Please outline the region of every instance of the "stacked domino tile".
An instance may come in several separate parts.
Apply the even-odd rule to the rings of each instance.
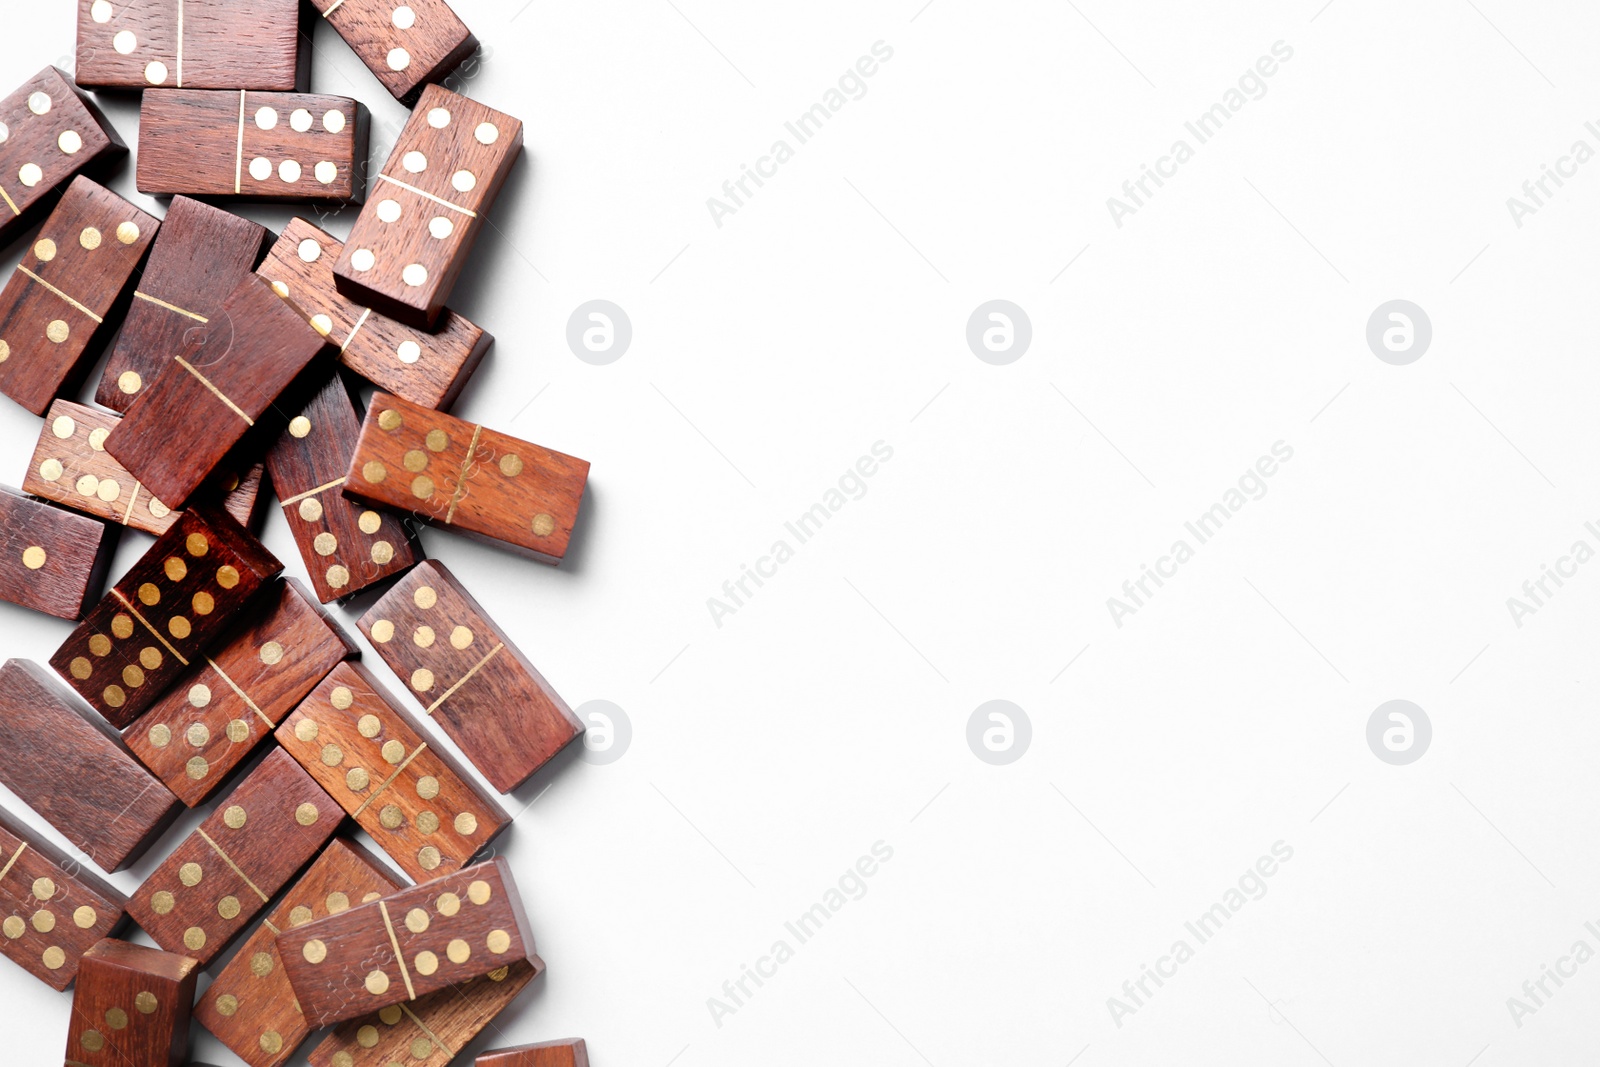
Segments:
[[[432,741],[432,717],[496,791],[511,792],[582,734],[581,721],[445,564],[425,559],[411,519],[495,543],[515,554],[558,565],[567,550],[588,477],[589,463],[447,414],[493,338],[445,306],[484,220],[521,152],[522,122],[440,85],[478,44],[444,0],[255,0],[79,0],[76,75],[48,66],[0,101],[0,247],[40,227],[0,295],[0,391],[42,423],[20,491],[0,486],[0,599],[77,624],[46,666],[15,658],[0,668],[0,780],[81,853],[70,856],[5,810],[0,818],[0,954],[73,1001],[64,1060],[89,1067],[180,1067],[197,1022],[253,1067],[283,1065],[309,1040],[316,1067],[445,1066],[545,969],[506,860],[480,860],[510,818],[488,788]],[[327,21],[395,98],[413,109],[389,159],[368,178],[369,110],[360,100],[308,93],[311,17]],[[140,193],[173,198],[160,219],[100,185],[131,152],[85,89],[142,93],[136,181]],[[280,237],[218,205],[252,199],[363,207],[346,241],[297,218]],[[324,606],[366,590],[378,595],[359,627],[409,696],[397,699]],[[585,1042],[571,1039],[484,1052],[483,1067],[588,1067]],[[256,538],[268,476],[302,557],[292,574]],[[156,847],[166,857],[127,898],[96,873],[125,869]],[[153,539],[133,568],[110,580],[111,550],[124,526]],[[179,842],[163,836],[183,807],[205,807],[204,821]],[[195,1002],[198,973],[240,940],[245,943]],[[390,862],[348,839],[353,826],[366,832]]]

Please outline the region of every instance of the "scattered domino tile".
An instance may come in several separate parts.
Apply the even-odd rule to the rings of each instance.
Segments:
[[[412,0],[400,5],[389,0],[311,0],[314,6],[395,98],[411,107],[424,85],[441,81],[477,49],[478,42],[445,0]]]
[[[113,872],[126,868],[144,854],[182,809],[177,799],[131,756],[116,733],[81,707],[43,668],[27,660],[11,659],[0,670],[0,781],[102,869]]]
[[[363,202],[366,193],[365,168],[370,118],[365,105],[346,97],[291,93],[235,92],[164,89],[146,91],[142,98],[136,184],[143,194],[319,202],[335,205]]]
[[[582,723],[530,662],[440,562],[426,560],[400,579],[357,623],[392,670],[407,683],[413,695],[497,790],[509,793],[583,733]]]
[[[116,541],[116,529],[90,517],[47,504],[0,485],[0,599],[75,622],[100,595]]]
[[[203,335],[171,355],[168,368],[144,388],[105,442],[105,449],[159,499],[186,502],[288,388],[329,348],[296,312],[276,297],[264,281],[252,274],[239,282]],[[172,448],[174,430],[180,427],[185,447]]]
[[[390,701],[380,685],[356,662],[338,664],[283,722],[276,734],[278,741],[413,880],[424,882],[467,866],[510,822],[510,817],[445,750],[429,745],[427,733],[414,715]]]
[[[496,859],[281,933],[278,945],[283,964],[308,1023],[319,1028],[395,1004],[403,1004],[535,955],[534,944],[512,876],[504,859]]]
[[[155,242],[96,393],[95,402],[122,413],[184,347],[206,337],[206,327],[238,283],[251,274],[272,242],[272,234],[260,225],[188,197],[174,197]]]
[[[388,1067],[392,1064],[403,1064],[407,1067],[445,1067],[545,969],[539,956],[531,956],[460,984],[424,996],[409,1004],[394,1004],[342,1023],[309,1054],[311,1067]]]
[[[22,488],[30,494],[92,516],[158,536],[168,531],[181,514],[152,495],[104,450],[105,440],[120,421],[118,414],[59,399],[50,405]],[[226,462],[193,498],[199,503],[222,509],[245,529],[256,528],[263,499],[264,464],[256,463],[240,472]]]
[[[0,295],[0,391],[34,414],[42,414],[56,396],[78,385],[89,368],[90,357],[110,334],[125,291],[156,235],[159,221],[81,174],[70,185]]]
[[[288,1061],[311,1032],[299,1008],[280,961],[276,940],[280,931],[370,902],[403,887],[365,848],[335,838],[280,900],[202,995],[195,1009],[195,1019],[252,1067],[276,1067]]]
[[[125,897],[11,815],[0,810],[0,912],[7,914],[0,926],[0,953],[57,991],[64,990],[75,978],[82,955],[98,942],[114,933],[125,917]]]
[[[188,509],[121,578],[50,659],[51,666],[106,719],[120,729],[128,725],[183,673],[190,662],[199,660],[209,643],[230,624],[235,616],[283,567],[254,537],[222,513],[202,508]]]
[[[481,1053],[474,1061],[475,1067],[588,1067],[586,1044],[582,1039],[567,1039],[556,1041],[524,1045]]]
[[[109,939],[90,948],[81,959],[66,1044],[65,1061],[67,1067],[181,1067],[186,1062],[192,1007],[200,963],[189,957]]]
[[[337,663],[359,653],[342,629],[324,613],[296,579],[279,580],[246,615],[196,662],[127,731],[125,738],[133,754],[191,808],[207,800]]]
[[[0,102],[0,245],[8,244],[49,206],[59,189],[80,172],[98,173],[127,154],[127,147],[97,108],[76,90],[63,72],[52,66],[36,75]]]
[[[405,571],[423,557],[422,548],[409,524],[390,512],[368,509],[340,494],[360,430],[360,417],[342,378],[335,373],[289,424],[268,453],[267,462],[285,517],[320,601],[325,602],[348,597]]]
[[[337,829],[344,813],[285,752],[274,750],[230,792],[201,824],[150,875],[129,899],[128,914],[161,946],[193,956],[205,966],[222,953],[308,861],[320,851]]]
[[[345,245],[303,219],[293,219],[256,272],[273,284],[274,291],[310,316],[310,324],[339,348],[342,365],[391,394],[427,408],[449,409],[493,342],[492,335],[447,308],[432,333],[402,324],[348,300],[336,290],[332,269]]]
[[[375,198],[364,207],[333,270],[338,291],[349,299],[411,326],[434,329],[482,226],[483,216],[494,202],[521,149],[524,134],[521,121],[436,85],[426,86],[374,188]]]
[[[416,518],[501,544],[541,562],[558,563],[568,550],[591,465],[586,461],[381,393],[374,396],[353,455],[343,489],[346,496],[410,513]]]
[[[95,88],[141,90],[158,86],[201,89],[303,90],[309,76],[309,25],[303,37],[298,0],[78,0],[76,77],[79,85]]]

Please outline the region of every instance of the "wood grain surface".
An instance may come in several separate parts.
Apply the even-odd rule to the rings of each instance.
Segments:
[[[0,810],[0,916],[0,952],[58,992],[70,985],[76,976],[82,955],[99,941],[114,934],[125,918],[126,897],[14,817]]]
[[[248,609],[232,628],[131,726],[124,737],[134,754],[188,806],[194,807],[211,797],[294,707],[342,660],[359,652],[335,621],[326,615],[296,578],[278,581]]]
[[[523,1045],[483,1052],[474,1060],[474,1067],[588,1067],[586,1044],[582,1039],[564,1039],[555,1041]]]
[[[73,1001],[65,1052],[65,1067],[184,1067],[187,1057],[192,1006],[200,965],[192,958],[111,939],[101,941],[83,955]]]
[[[373,197],[359,215],[334,269],[337,288],[347,298],[409,325],[434,329],[490,209],[522,148],[522,121],[436,85],[428,85],[373,187]]]
[[[185,89],[154,89],[144,92],[141,104],[136,186],[145,194],[323,203],[333,206],[364,201],[370,116],[366,107],[352,98],[322,95],[239,91],[219,92]]]
[[[281,746],[295,758],[409,877],[420,883],[468,866],[510,822],[510,817],[449,753],[428,743],[428,735],[416,716],[395,704],[375,679],[356,662],[337,665],[279,727],[276,736]]]
[[[414,105],[423,85],[440,81],[476,50],[478,42],[445,0],[411,0],[403,6],[385,0],[311,0],[314,5],[392,95],[408,106]]]
[[[264,227],[196,199],[175,196],[149,254],[148,262],[96,392],[95,402],[122,413],[188,343],[205,334],[203,327],[220,312],[223,302],[260,261],[274,238]]]
[[[39,501],[0,485],[0,598],[56,617],[76,621],[101,594],[118,530],[92,518]]]
[[[89,98],[77,91],[63,71],[49,66],[0,101],[0,128],[6,132],[0,140],[0,248],[10,243],[53,205],[70,179],[80,173],[102,175],[127,154],[127,146]]]
[[[120,421],[118,414],[58,399],[48,409],[23,487],[26,492],[91,516],[159,536],[169,530],[181,514],[152,495],[103,449],[106,438]],[[264,494],[265,467],[260,462],[241,468],[231,456],[193,497],[198,503],[221,509],[247,530],[256,527]]]
[[[78,0],[76,81],[85,87],[137,90],[158,86],[204,89],[241,89],[291,91],[304,89],[309,75],[309,22],[302,27],[300,0]]]
[[[422,548],[409,524],[390,512],[370,509],[348,499],[340,493],[360,429],[360,417],[346,385],[338,374],[330,374],[322,388],[287,426],[268,453],[267,464],[286,519],[318,596],[323,603],[347,597],[403,572],[423,557]]]
[[[281,965],[276,942],[278,932],[378,899],[401,888],[403,884],[365,849],[335,837],[245,941],[195,1005],[195,1019],[252,1067],[276,1067],[288,1061],[311,1032],[296,1002],[294,994]]]
[[[396,893],[380,900],[281,933],[277,942],[283,964],[309,1024],[323,1027],[394,1004],[403,1004],[534,955],[534,945],[513,878],[504,859],[496,859]]]
[[[324,355],[330,369],[332,351],[302,317],[273,294],[264,280],[247,274],[202,332],[174,353],[167,368],[151,383],[146,385],[104,444],[107,451],[163,501],[184,502],[195,492],[296,379]],[[175,437],[181,435],[183,447],[173,447]]]
[[[538,955],[495,969],[487,974],[422,997],[412,1003],[392,1005],[342,1023],[310,1052],[311,1067],[389,1067],[392,1063],[413,1067],[447,1067],[545,968]]]
[[[125,309],[129,286],[157,233],[159,221],[81,174],[72,181],[0,295],[0,390],[34,415],[42,414],[58,394],[76,388],[115,328],[116,312]]]
[[[446,308],[432,332],[407,326],[346,299],[337,292],[331,268],[344,250],[343,243],[303,219],[292,219],[256,273],[272,282],[274,290],[310,316],[310,323],[339,347],[341,363],[382,390],[427,408],[449,409],[493,342],[491,334]]]
[[[132,895],[127,906],[130,916],[161,946],[193,956],[205,965],[222,953],[308,861],[318,853],[337,829],[344,813],[287,754],[274,749],[161,864]]]
[[[427,560],[403,577],[357,623],[392,670],[408,683],[409,690],[495,788],[504,793],[516,788],[584,731],[580,721],[527,658],[493,622],[442,563]]]
[[[507,546],[520,554],[544,562],[557,563],[566,555],[591,467],[587,462],[379,392],[373,399],[352,457],[343,490],[346,496],[410,513],[414,518]]]
[[[260,542],[226,515],[208,508],[192,508],[161,536],[90,612],[51,658],[51,666],[106,719],[119,728],[126,727],[186,670],[228,626],[235,616],[283,567]]]
[[[176,798],[130,755],[115,732],[79,705],[42,667],[27,660],[11,659],[0,670],[0,780],[102,870],[114,872],[132,865],[155,841],[182,809]]]

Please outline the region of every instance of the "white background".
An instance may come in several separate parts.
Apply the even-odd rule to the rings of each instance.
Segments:
[[[1589,1058],[1600,966],[1590,962],[1518,1026],[1505,1003],[1600,921],[1592,621],[1600,600],[1600,565],[1590,565],[1517,627],[1505,604],[1598,520],[1594,252],[1600,161],[1589,164],[1519,229],[1505,202],[1600,119],[1593,8],[1575,3],[1468,0],[1165,3],[811,3],[457,1],[491,54],[465,91],[527,121],[527,152],[452,303],[500,338],[457,413],[594,462],[575,554],[554,570],[436,531],[424,537],[572,703],[614,700],[633,720],[632,748],[607,767],[566,757],[506,803],[521,814],[505,839],[549,973],[472,1048],[584,1035],[595,1067],[817,1064],[1544,1064]],[[1105,606],[1279,440],[1295,453],[1225,529],[1119,629]],[[1280,40],[1294,50],[1265,87],[1120,229],[1105,205]],[[879,440],[895,452],[853,500],[719,628],[706,605]],[[705,205],[880,40],[894,58],[719,229]],[[1294,857],[1136,1013],[1114,1022],[1106,1002],[1159,957],[1278,840]],[[879,840],[894,859],[720,1026],[707,1005]],[[58,1062],[70,1000],[5,967],[6,1056],[31,1065]],[[0,50],[7,87],[73,50],[72,4],[54,0],[13,11]],[[1408,367],[1380,362],[1364,339],[1369,314],[1390,299],[1414,300],[1432,318],[1433,346]],[[989,699],[1013,700],[1032,720],[1032,746],[1008,767],[982,763],[966,745],[967,718]],[[597,368],[567,350],[567,317],[596,297],[625,308],[635,335],[623,359]],[[1391,767],[1367,748],[1367,717],[1397,697],[1425,708],[1435,736],[1420,761]],[[333,33],[317,28],[314,89],[360,97],[392,129],[404,115]],[[997,297],[1027,310],[1034,341],[1010,366],[982,363],[965,342],[969,314]],[[70,627],[5,609],[5,653],[45,660]],[[15,407],[0,417],[0,480],[19,484],[40,423]],[[194,822],[189,818],[117,884],[130,891]],[[274,514],[265,538],[301,574],[284,522]],[[197,1028],[198,1060],[238,1062]],[[109,112],[131,142],[137,108],[113,102]],[[243,209],[274,226],[288,209]],[[125,536],[123,567],[149,542]]]

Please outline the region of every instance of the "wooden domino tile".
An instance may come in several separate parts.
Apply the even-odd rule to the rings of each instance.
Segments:
[[[284,896],[211,983],[195,1007],[195,1019],[252,1067],[276,1067],[288,1061],[311,1032],[300,1011],[282,967],[276,942],[279,932],[372,901],[400,889],[403,885],[363,848],[335,838]]]
[[[200,89],[303,90],[309,75],[309,25],[302,45],[299,0],[78,0],[76,79],[84,87],[136,90],[157,86]]]
[[[99,172],[126,154],[128,149],[100,111],[75,89],[68,77],[53,66],[46,68],[0,102],[0,246],[10,243],[48,207],[61,187],[80,172]]]
[[[251,274],[241,281],[201,336],[171,355],[169,368],[144,388],[104,444],[108,452],[163,501],[181,502],[188,499],[299,376],[328,349],[321,338],[259,278]],[[173,448],[174,435],[181,434],[184,447]]]
[[[163,89],[145,91],[141,103],[137,187],[145,194],[320,202],[336,205],[363,202],[366,191],[365,169],[370,116],[366,106],[351,98],[310,94]]]
[[[239,452],[228,456],[190,499],[190,504],[222,510],[247,530],[259,531],[264,506],[269,497],[265,464],[259,461],[251,462],[247,467]]]
[[[429,994],[409,1004],[390,1005],[375,1012],[343,1022],[310,1053],[311,1067],[388,1067],[392,1064],[403,1064],[407,1067],[445,1067],[544,970],[543,962],[537,955],[499,968],[464,983]]]
[[[180,514],[152,495],[104,450],[105,441],[120,419],[117,414],[59,399],[49,407],[22,489],[31,494],[91,516],[158,536],[168,531]],[[219,508],[248,530],[256,526],[263,497],[264,464],[256,463],[242,471],[227,461],[195,496],[197,502]]]
[[[255,768],[140,886],[128,903],[128,914],[161,946],[193,956],[205,965],[213,961],[334,834],[344,813],[287,754],[275,749]]]
[[[447,308],[431,333],[405,325],[348,300],[336,290],[332,268],[344,249],[343,243],[301,218],[290,221],[257,272],[272,283],[274,290],[310,315],[310,324],[339,348],[342,365],[387,392],[427,408],[449,409],[493,342],[492,335]]]
[[[116,530],[97,520],[32,499],[0,485],[0,599],[75,622],[100,594],[116,540]]]
[[[356,446],[343,491],[347,496],[411,513],[414,517],[508,546],[519,553],[544,562],[558,563],[567,552],[589,473],[590,463],[381,393],[374,396]]]
[[[75,979],[81,957],[91,947],[114,932],[125,917],[125,897],[9,814],[0,810],[0,914],[0,952],[55,990],[63,990]]]
[[[258,224],[193,199],[175,196],[152,249],[133,301],[97,389],[96,402],[119,412],[125,411],[149,383],[194,339],[206,336],[204,328],[236,286],[253,271],[272,242],[272,234]]]
[[[0,781],[103,870],[114,872],[132,865],[171,823],[182,808],[177,799],[132,757],[115,733],[81,707],[38,665],[26,660],[11,659],[0,670]]]
[[[357,623],[392,670],[408,684],[410,691],[493,786],[504,794],[516,788],[583,732],[583,724],[525,656],[493,622],[442,563],[427,560],[403,577]]]
[[[394,704],[376,681],[357,662],[340,663],[281,724],[276,735],[279,742],[414,881],[423,882],[465,867],[511,822],[509,816],[446,751],[429,745],[428,735],[413,714]]]
[[[305,408],[292,420],[268,453],[267,462],[278,498],[319,600],[324,603],[349,596],[404,571],[424,556],[412,529],[396,515],[363,507],[339,493],[360,431],[360,418],[344,382],[334,373]]]
[[[65,1055],[65,1067],[182,1067],[186,1064],[193,999],[200,966],[196,959],[107,938],[83,954],[72,1006]]]
[[[51,657],[51,666],[111,724],[124,729],[194,662],[283,566],[251,535],[225,515],[207,508],[188,509],[141,557]]]
[[[566,1039],[557,1041],[531,1044],[484,1052],[475,1059],[473,1067],[588,1067],[586,1044],[583,1039]]]
[[[426,87],[374,187],[374,197],[362,211],[334,268],[337,290],[347,298],[414,327],[432,329],[436,325],[493,202],[519,154],[524,134],[521,121],[434,84]]]
[[[401,5],[390,0],[312,0],[313,5],[396,99],[412,106],[424,85],[442,80],[476,50],[478,42],[445,0],[411,0]]]
[[[191,666],[129,729],[124,738],[135,755],[189,807],[206,801],[329,671],[343,659],[359,653],[346,635],[320,608],[296,579],[279,580],[241,621]]]
[[[403,1004],[535,955],[534,944],[509,866],[499,858],[279,934],[278,945],[283,965],[310,1026],[328,1026],[394,1004]]]
[[[57,395],[76,387],[113,327],[108,323],[157,232],[159,221],[81,174],[71,184],[0,295],[0,391],[34,414],[41,415]]]

